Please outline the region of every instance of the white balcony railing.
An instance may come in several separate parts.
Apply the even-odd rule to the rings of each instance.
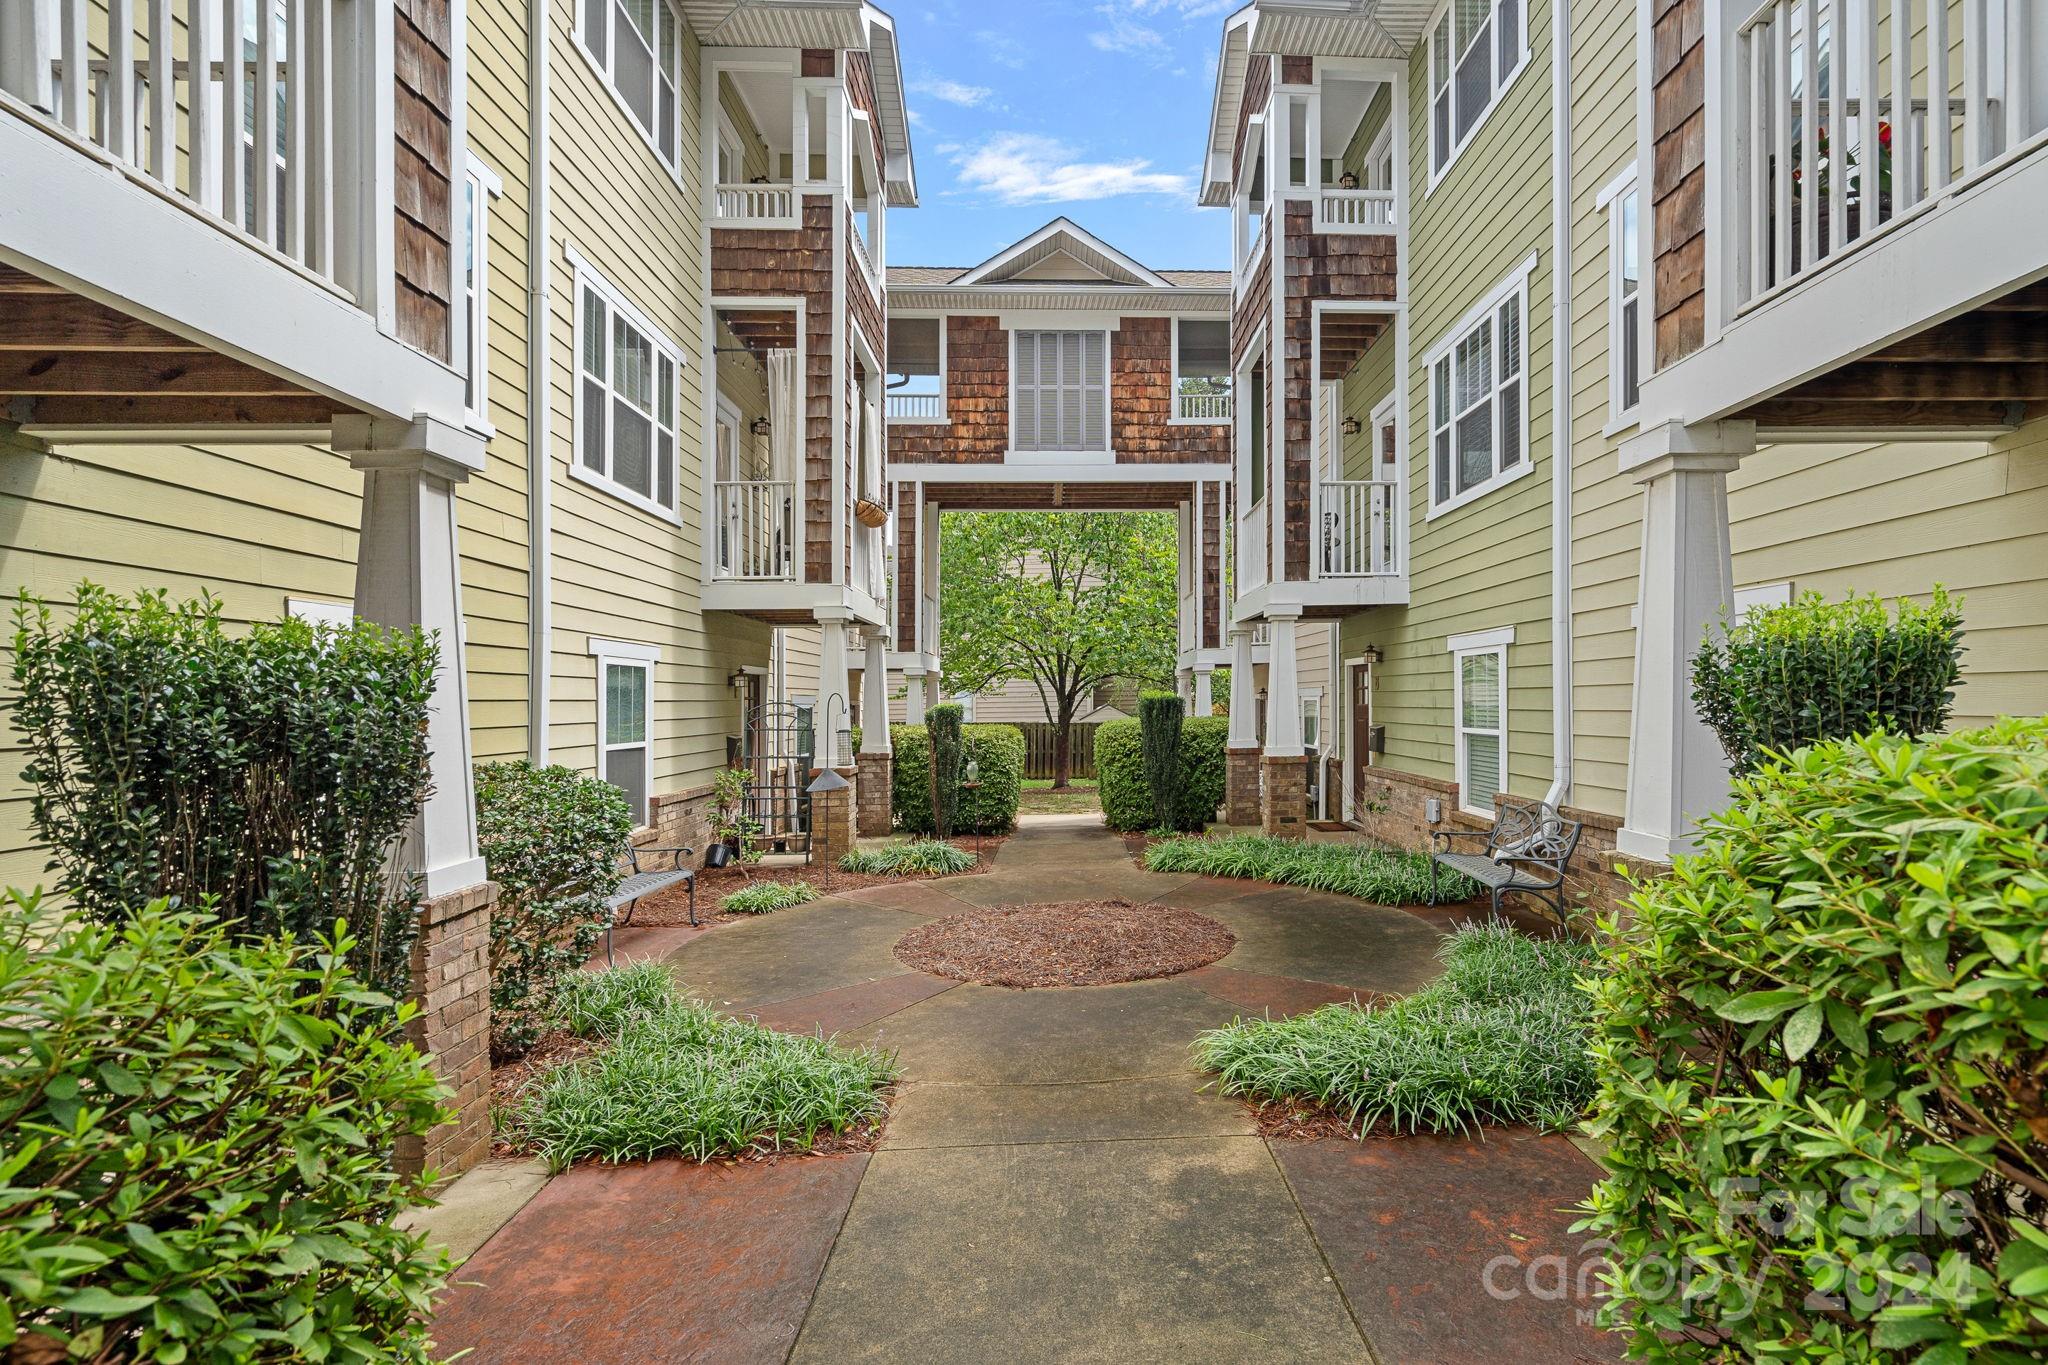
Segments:
[[[944,396],[940,394],[890,393],[886,395],[886,409],[889,420],[912,421],[936,421],[945,419]]]
[[[1175,418],[1186,421],[1225,422],[1230,420],[1232,412],[1231,394],[1226,393],[1176,393]]]
[[[1321,483],[1319,508],[1321,524],[1319,573],[1324,577],[1368,577],[1397,575],[1402,571],[1398,515],[1399,483],[1391,480],[1341,480]]]
[[[793,578],[794,510],[795,485],[790,481],[720,481],[714,486],[718,533],[716,571],[720,578],[754,580],[787,580]]]
[[[1736,94],[1728,109],[1735,244],[1736,306],[1747,306],[1926,210],[2040,138],[2048,124],[2048,8],[2033,0],[1765,0],[1736,29],[1732,61]]]
[[[376,272],[376,213],[364,211],[376,159],[372,143],[391,135],[372,92],[388,89],[393,73],[377,68],[377,45],[366,38],[391,0],[104,0],[0,0],[0,88],[65,135],[96,147],[125,170],[362,301]]]
[[[1366,233],[1392,231],[1397,225],[1396,193],[1392,190],[1361,190],[1324,188],[1317,198],[1315,227],[1323,231]]]
[[[796,190],[792,184],[718,184],[715,193],[715,216],[720,224],[726,226],[747,226],[759,223],[784,224],[796,219]]]

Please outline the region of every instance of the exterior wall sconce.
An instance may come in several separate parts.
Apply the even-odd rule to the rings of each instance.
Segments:
[[[772,425],[768,417],[762,416],[754,419],[750,424],[749,431],[757,437],[765,437],[771,434]]]
[[[1383,656],[1382,652],[1377,645],[1367,644],[1362,653],[1362,658],[1370,665],[1376,665],[1382,662]]]
[[[744,669],[734,669],[727,678],[727,686],[730,691],[739,692],[743,688],[746,676]]]
[[[1342,435],[1351,436],[1359,434],[1362,430],[1362,423],[1356,417],[1345,417],[1341,423]]]

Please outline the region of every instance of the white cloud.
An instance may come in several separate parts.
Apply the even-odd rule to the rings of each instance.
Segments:
[[[1100,51],[1137,55],[1156,56],[1165,49],[1165,40],[1157,30],[1136,22],[1113,6],[1102,6],[1099,11],[1109,20],[1110,27],[1089,33],[1089,42]]]
[[[948,149],[963,188],[991,195],[1001,204],[1016,205],[1095,200],[1136,194],[1184,196],[1192,191],[1187,176],[1151,170],[1151,161],[1093,162],[1082,160],[1075,149],[1047,136],[1015,132],[999,134],[975,146]]]
[[[948,103],[970,108],[981,105],[993,93],[989,87],[972,85],[945,78],[923,78],[912,81],[910,88],[913,93],[923,94]]]
[[[993,29],[983,29],[976,33],[975,38],[984,59],[1012,69],[1023,69],[1027,64],[1028,54],[1021,43],[1005,34]]]

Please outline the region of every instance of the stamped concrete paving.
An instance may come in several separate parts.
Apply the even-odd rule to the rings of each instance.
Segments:
[[[1289,889],[1142,872],[1093,816],[1039,816],[1003,846],[989,875],[870,888],[688,939],[666,959],[686,989],[779,1029],[827,1032],[897,1050],[905,1073],[881,1147],[870,1157],[793,1159],[766,1166],[580,1168],[556,1179],[471,1260],[436,1324],[444,1348],[477,1347],[471,1361],[1076,1361],[1376,1360],[1382,1362],[1617,1360],[1617,1346],[1577,1321],[1589,1299],[1548,1293],[1561,1256],[1568,1287],[1593,1281],[1563,1209],[1584,1194],[1596,1170],[1568,1141],[1529,1134],[1299,1144],[1261,1140],[1245,1109],[1207,1089],[1187,1050],[1195,1034],[1246,1013],[1281,1014],[1416,989],[1434,974],[1438,929],[1407,913]],[[1192,906],[1230,926],[1240,942],[1220,963],[1172,979],[1079,989],[1018,991],[956,983],[905,969],[890,947],[915,922],[982,906],[1113,897]]]

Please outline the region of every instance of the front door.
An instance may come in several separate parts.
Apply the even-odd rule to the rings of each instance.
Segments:
[[[1370,742],[1370,666],[1362,663],[1350,665],[1350,742],[1351,788],[1353,819],[1362,808],[1365,798]]]

